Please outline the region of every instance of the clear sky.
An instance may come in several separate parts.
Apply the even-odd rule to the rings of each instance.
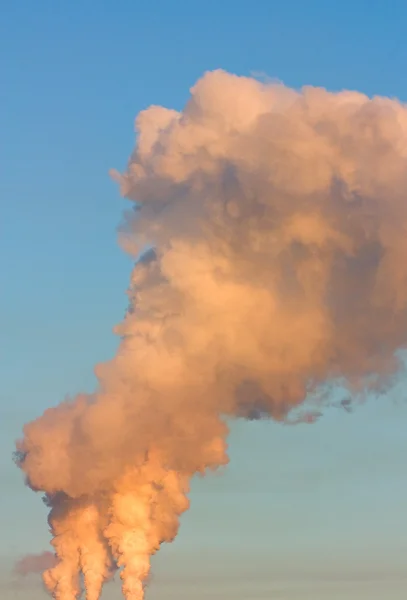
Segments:
[[[0,264],[2,279],[0,299],[1,371],[0,446],[1,491],[0,498],[0,593],[5,600],[44,599],[38,577],[19,580],[9,573],[14,560],[28,552],[47,550],[46,514],[39,497],[26,490],[10,457],[23,423],[69,394],[94,387],[93,365],[111,357],[117,345],[111,328],[122,319],[126,305],[125,291],[131,263],[117,248],[115,229],[125,205],[107,174],[109,167],[124,168],[133,144],[133,120],[138,111],[153,103],[180,109],[185,102],[190,87],[205,70],[221,68],[240,74],[263,73],[296,87],[309,83],[336,90],[346,88],[407,99],[407,46],[405,40],[407,5],[404,1],[346,0],[339,2],[291,0],[143,1],[47,0],[3,0],[0,24],[0,187]],[[405,472],[407,414],[402,383],[391,396],[373,401],[350,415],[333,411],[314,426],[283,427],[267,423],[239,423],[232,432],[230,452],[233,462],[224,474],[195,482],[190,512],[184,517],[179,538],[154,560],[154,576],[148,597],[153,600],[194,598],[306,600],[404,598],[407,581],[407,480]],[[105,589],[104,599],[118,598],[118,583]]]

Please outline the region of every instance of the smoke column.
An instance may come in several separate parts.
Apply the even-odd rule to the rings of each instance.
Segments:
[[[116,330],[122,341],[114,359],[95,368],[99,383],[96,392],[66,401],[25,426],[23,439],[17,443],[16,459],[32,490],[45,492],[57,563],[44,573],[45,585],[56,600],[73,600],[79,597],[83,580],[88,600],[96,600],[114,568],[119,567],[125,599],[142,600],[150,568],[150,556],[177,535],[180,515],[187,509],[190,477],[227,463],[227,423],[233,417],[256,418],[267,416],[286,423],[310,395],[325,397],[328,384],[340,381],[353,399],[370,390],[384,390],[400,367],[397,356],[407,341],[407,273],[404,265],[407,254],[407,108],[399,102],[384,98],[370,98],[355,92],[330,93],[323,89],[307,87],[299,91],[217,71],[205,74],[191,90],[191,96],[182,113],[153,105],[136,118],[137,142],[125,174],[111,173],[132,205],[120,229],[120,244],[136,261],[130,278],[128,314]],[[312,423],[318,415],[310,413],[304,404],[304,421]]]

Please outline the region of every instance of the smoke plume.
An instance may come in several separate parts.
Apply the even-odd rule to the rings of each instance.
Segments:
[[[397,351],[407,343],[407,275],[404,263],[407,252],[407,109],[400,102],[384,98],[370,98],[355,92],[330,93],[323,89],[307,87],[299,91],[217,71],[206,74],[191,90],[191,96],[182,113],[153,105],[136,118],[137,142],[125,174],[112,173],[123,193],[133,204],[120,229],[120,245],[136,259],[128,290],[129,311],[116,330],[122,341],[114,359],[96,368],[99,383],[96,392],[66,401],[25,426],[23,439],[17,443],[17,461],[33,490],[45,492],[57,563],[44,572],[44,582],[56,600],[75,600],[85,585],[87,600],[98,600],[103,583],[117,564],[126,600],[142,600],[150,566],[150,556],[177,535],[180,515],[187,509],[190,477],[227,463],[227,423],[233,417],[252,418],[270,417],[281,422],[314,422],[333,382],[341,382],[353,399],[370,390],[384,390],[400,367]],[[305,408],[303,418],[297,411],[310,395],[322,399],[317,412]]]

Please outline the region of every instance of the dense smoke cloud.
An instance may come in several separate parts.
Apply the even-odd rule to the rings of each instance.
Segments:
[[[18,461],[32,489],[46,492],[58,564],[44,573],[45,585],[57,600],[71,600],[79,596],[82,571],[88,600],[96,600],[113,567],[120,566],[126,600],[142,599],[152,554],[177,535],[180,514],[188,508],[187,495],[191,476],[227,463],[227,419],[271,417],[284,422],[312,422],[320,415],[305,408],[302,416],[295,412],[311,394],[326,399],[330,382],[340,381],[353,398],[369,389],[383,389],[400,366],[394,354],[407,343],[407,280],[404,262],[407,251],[407,202],[407,110],[400,102],[349,92],[334,94],[311,86],[298,92],[278,84],[264,84],[218,71],[206,74],[191,91],[191,98],[181,113],[153,105],[136,119],[137,143],[125,174],[113,173],[124,195],[134,202],[120,230],[121,245],[136,259],[129,286],[129,312],[117,331],[122,340],[115,359],[96,368],[100,386],[92,396],[81,395],[45,412],[39,419],[25,426],[23,439],[18,443]]]

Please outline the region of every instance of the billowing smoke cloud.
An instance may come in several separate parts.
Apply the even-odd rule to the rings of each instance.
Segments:
[[[407,275],[405,265],[407,253],[407,109],[400,102],[349,92],[334,94],[312,87],[298,91],[218,71],[206,74],[191,91],[191,97],[182,113],[155,106],[140,113],[136,120],[137,144],[125,174],[114,173],[123,194],[134,203],[120,231],[121,246],[136,259],[129,287],[129,312],[117,331],[122,340],[116,358],[97,367],[98,390],[52,408],[24,427],[24,437],[18,444],[17,460],[33,490],[46,492],[58,564],[44,572],[45,585],[57,600],[71,600],[79,596],[82,572],[88,600],[96,600],[114,565],[119,566],[126,600],[141,600],[149,572],[151,555],[177,535],[180,515],[189,507],[187,497],[191,476],[227,463],[227,421],[232,417],[257,418],[268,416],[283,422],[313,422],[319,415],[305,406],[302,418],[297,412],[308,396],[321,397],[320,410],[332,382],[341,382],[353,399],[371,389],[384,389],[399,366],[395,353],[407,343]]]

